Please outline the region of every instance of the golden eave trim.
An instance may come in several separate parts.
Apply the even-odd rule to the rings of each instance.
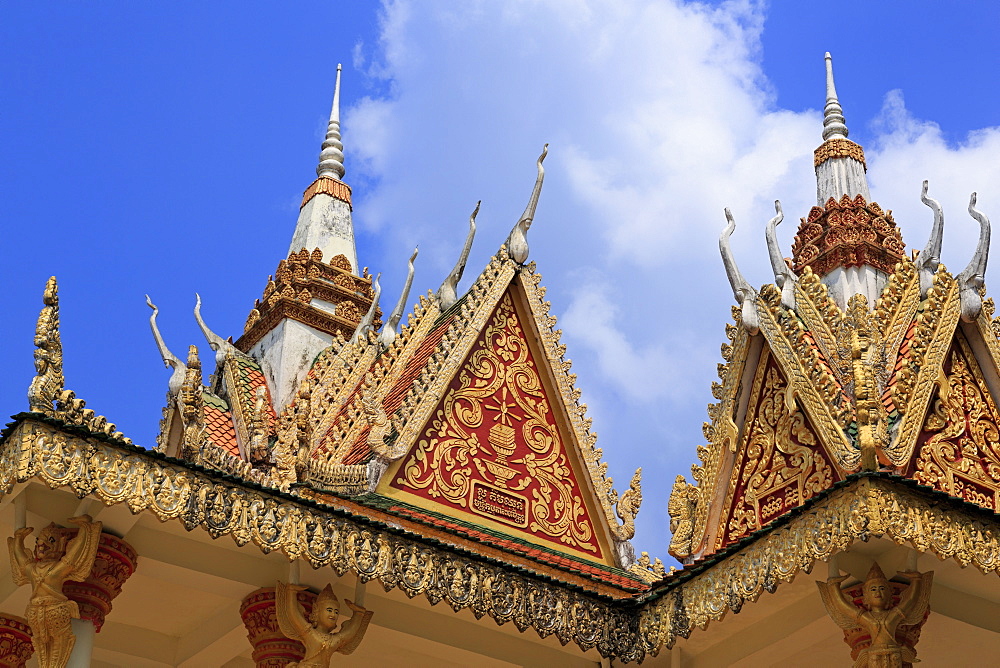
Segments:
[[[107,505],[125,503],[134,514],[148,509],[162,521],[180,520],[187,530],[204,529],[215,538],[229,534],[239,546],[254,542],[264,553],[281,552],[290,560],[305,559],[315,568],[329,566],[339,574],[351,571],[363,581],[377,579],[387,591],[399,587],[410,597],[422,594],[433,604],[444,600],[456,611],[468,608],[479,618],[489,616],[501,625],[511,620],[521,631],[532,627],[542,638],[554,634],[562,644],[573,642],[585,651],[595,647],[603,655],[627,661],[642,660],[644,644],[637,635],[635,610],[630,606],[620,606],[574,590],[412,540],[286,498],[217,478],[155,457],[90,438],[68,434],[53,426],[28,419],[21,423],[4,439],[0,457],[0,495],[9,493],[15,483],[36,479],[52,488],[67,487],[81,498],[92,495]]]
[[[710,622],[719,620],[729,612],[738,612],[745,603],[756,601],[763,591],[773,593],[781,583],[790,581],[799,573],[806,572],[857,542],[879,537],[910,546],[919,552],[932,553],[940,559],[953,559],[962,566],[974,566],[984,573],[1000,572],[1000,521],[994,516],[961,505],[961,500],[942,504],[943,493],[933,493],[933,497],[913,489],[901,480],[866,476],[849,483],[843,488],[836,490],[784,524],[736,551],[689,580],[661,589],[640,609],[639,630],[647,653],[655,655],[664,647],[671,648],[678,636],[686,638],[695,627],[705,628]]]

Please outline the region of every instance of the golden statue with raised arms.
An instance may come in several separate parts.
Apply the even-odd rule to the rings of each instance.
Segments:
[[[892,606],[893,590],[878,564],[874,562],[862,588],[864,607],[857,606],[843,592],[840,584],[850,576],[831,577],[825,582],[817,581],[822,600],[829,615],[843,630],[864,629],[871,638],[870,645],[859,653],[853,665],[857,668],[901,668],[904,663],[912,663],[915,659],[915,650],[899,643],[896,638],[896,631],[900,625],[912,625],[921,623],[928,609],[933,573],[905,572],[900,574],[910,579],[910,584],[903,592],[897,605]]]
[[[66,580],[83,581],[90,575],[94,563],[103,523],[93,521],[88,514],[67,520],[80,528],[77,535],[67,543],[67,535],[54,524],[44,527],[36,538],[33,554],[28,554],[23,539],[35,530],[31,527],[17,529],[13,537],[8,538],[13,580],[16,585],[31,584],[32,592],[25,616],[32,630],[32,642],[38,654],[38,665],[42,668],[63,668],[67,664],[75,642],[70,619],[80,617],[78,605],[61,592]]]
[[[351,654],[361,642],[374,613],[345,599],[345,603],[353,612],[352,617],[341,625],[339,630],[334,632],[339,614],[339,602],[329,583],[315,599],[308,621],[297,600],[297,592],[307,590],[304,586],[283,583],[278,581],[275,599],[278,624],[283,634],[290,638],[299,640],[305,645],[305,655],[301,662],[287,664],[287,668],[329,668],[334,653]]]

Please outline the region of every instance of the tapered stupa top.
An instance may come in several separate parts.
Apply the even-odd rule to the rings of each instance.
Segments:
[[[345,173],[343,162],[344,157],[340,131],[340,86],[342,65],[338,64],[333,102],[326,137],[323,143],[316,175],[320,177],[326,177],[341,180]]]
[[[826,100],[824,110],[824,124],[822,136],[824,140],[839,138],[846,139],[849,133],[835,87],[831,53],[825,52],[826,78]]]

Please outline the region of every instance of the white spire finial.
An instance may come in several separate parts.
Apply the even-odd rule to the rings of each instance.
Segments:
[[[826,75],[826,100],[824,110],[824,126],[822,136],[824,141],[835,138],[847,139],[848,131],[843,113],[835,88],[831,54],[827,51],[825,55]]]
[[[340,131],[340,83],[342,66],[338,64],[333,102],[326,137],[323,143],[317,170],[318,177],[326,177],[341,180],[345,173],[343,162],[344,157]]]

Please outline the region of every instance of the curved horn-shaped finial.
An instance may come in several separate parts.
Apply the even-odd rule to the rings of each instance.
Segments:
[[[187,368],[184,362],[173,354],[167,347],[159,330],[156,320],[158,313],[158,309],[152,302],[150,297],[146,295],[146,303],[153,311],[150,317],[150,325],[157,346],[165,367],[173,369],[168,384],[168,392],[170,397],[177,397],[183,384]]]
[[[353,342],[360,340],[367,340],[368,333],[371,331],[378,308],[381,292],[380,279],[381,273],[378,273],[374,279],[373,288],[374,290],[373,299],[369,309],[359,324],[351,340]]]
[[[408,262],[408,275],[402,292],[396,305],[383,328],[380,338],[380,342],[384,347],[388,347],[394,340],[397,334],[397,328],[402,317],[409,295],[414,275],[414,262],[418,254],[418,246],[414,250]]]
[[[548,143],[546,143],[537,161],[537,175],[534,187],[525,210],[521,217],[512,230],[507,241],[508,254],[517,264],[522,264],[527,261],[529,250],[526,234],[532,223],[542,187],[544,176],[543,162],[547,154]]]
[[[217,366],[221,366],[227,357],[239,357],[244,355],[232,343],[216,334],[208,328],[201,316],[201,303],[200,294],[196,293],[196,304],[194,310],[195,318],[210,347],[216,353],[216,362]]]
[[[797,277],[791,270],[781,253],[776,234],[776,228],[783,220],[783,211],[779,200],[775,200],[775,207],[776,215],[768,222],[765,233],[769,256],[777,287],[781,290],[782,297],[781,302],[784,307],[791,310],[795,310],[795,285],[797,281]]]
[[[925,248],[921,251],[916,261],[920,284],[920,291],[921,299],[925,298],[932,285],[932,281],[940,263],[944,222],[942,209],[938,201],[928,197],[928,191],[929,183],[927,179],[922,182],[921,202],[933,210],[934,218],[931,233]]]
[[[729,238],[735,229],[736,223],[730,211],[727,207],[725,213],[728,223],[719,240],[719,246],[726,272],[736,300],[740,305],[742,312],[742,318],[743,326],[752,334],[756,334],[759,329],[759,318],[756,310],[755,299],[756,293],[740,272],[731,249]]]
[[[971,322],[977,318],[982,309],[982,298],[979,292],[985,284],[985,273],[987,266],[991,232],[989,219],[976,208],[977,193],[972,192],[968,209],[969,213],[980,225],[980,236],[975,253],[969,264],[956,278],[960,289],[961,311],[961,316],[964,321]]]
[[[475,220],[480,208],[481,199],[477,204],[469,219],[469,231],[461,254],[454,268],[444,280],[437,293],[439,307],[442,312],[454,305],[457,300],[457,286],[463,274],[472,246],[476,230]]]

